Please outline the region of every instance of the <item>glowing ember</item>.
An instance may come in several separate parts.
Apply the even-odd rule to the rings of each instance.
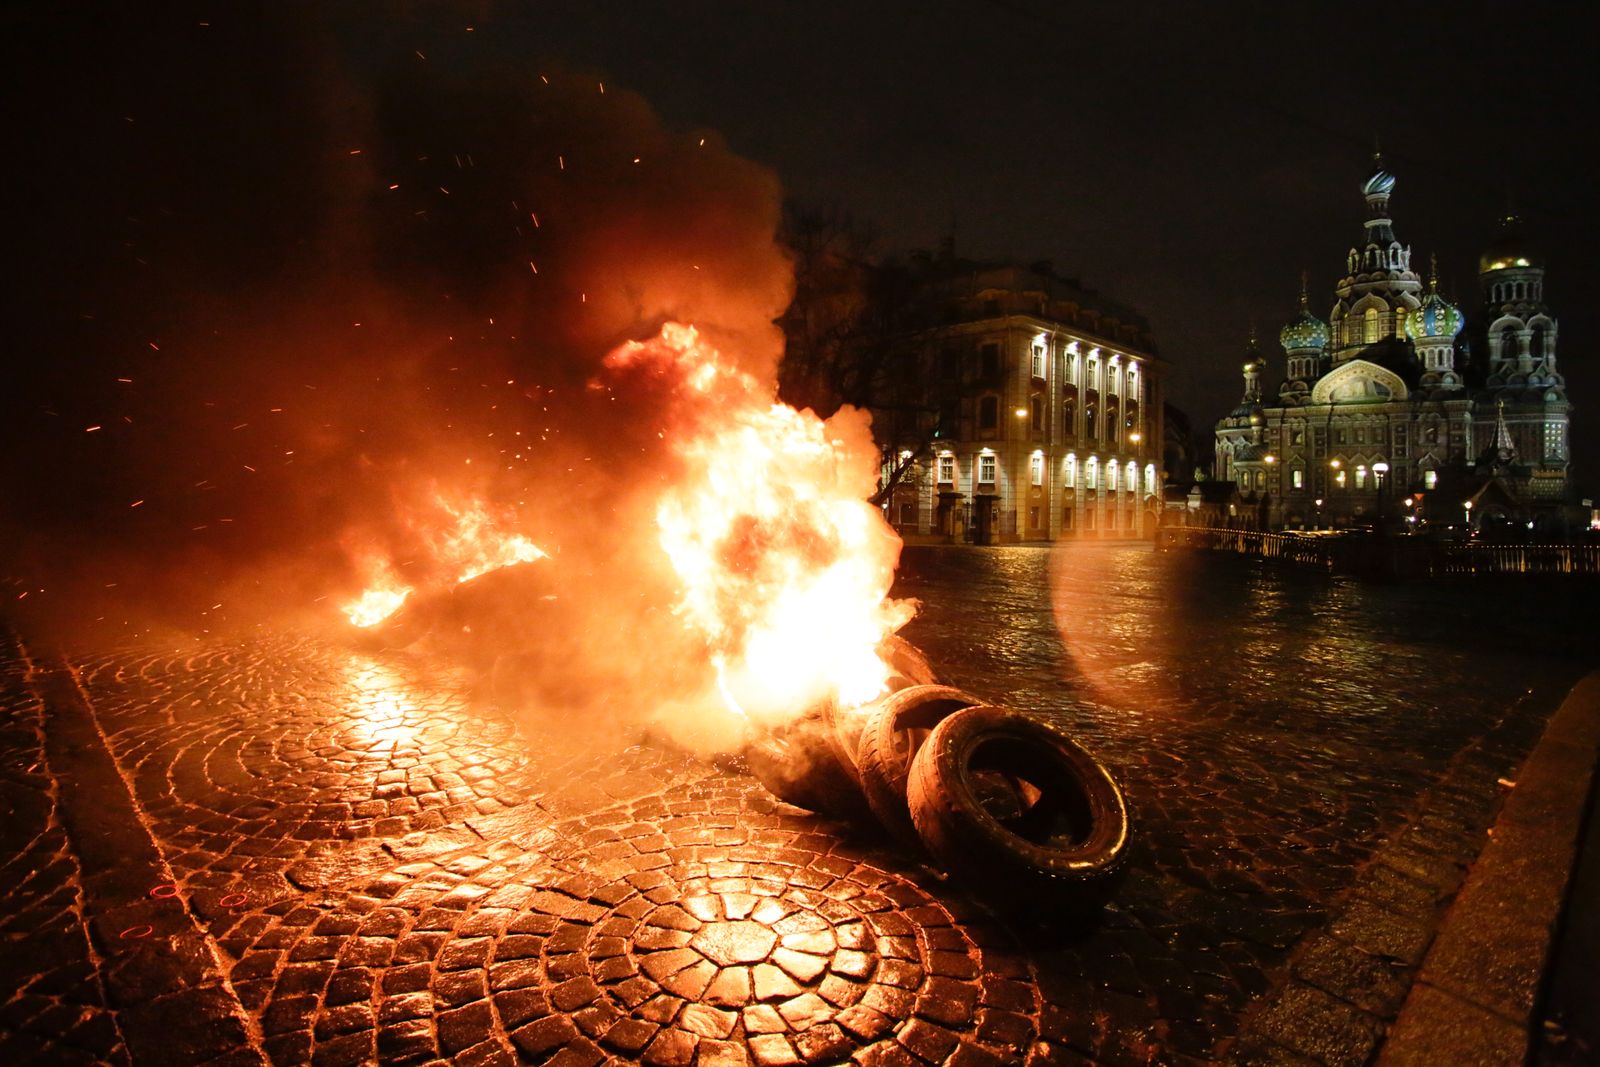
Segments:
[[[681,478],[664,493],[656,512],[660,541],[682,585],[677,613],[708,642],[722,699],[735,711],[760,718],[791,717],[818,701],[833,700],[850,707],[883,694],[889,673],[875,648],[911,618],[915,605],[887,598],[900,547],[899,538],[867,500],[876,483],[876,457],[867,414],[847,407],[827,421],[773,401],[771,391],[721,358],[691,327],[670,323],[651,341],[625,344],[606,359],[610,368],[640,367],[678,378],[691,426],[670,443],[683,463]]]

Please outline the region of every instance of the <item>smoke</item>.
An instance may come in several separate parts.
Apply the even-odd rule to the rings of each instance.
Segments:
[[[681,581],[656,538],[662,497],[697,462],[674,444],[704,433],[705,410],[686,400],[680,376],[602,366],[605,355],[672,322],[691,323],[761,406],[771,404],[783,339],[774,323],[792,296],[792,269],[776,240],[781,190],[771,172],[734,154],[714,132],[670,130],[638,95],[591,75],[526,64],[460,75],[410,58],[358,74],[338,36],[311,15],[283,14],[193,47],[162,42],[170,79],[134,90],[107,159],[69,161],[58,178],[82,181],[77,165],[108,167],[118,191],[103,204],[86,196],[29,234],[40,255],[76,241],[93,268],[66,265],[41,285],[38,350],[9,430],[4,576],[28,626],[55,621],[74,639],[93,621],[118,631],[196,633],[267,624],[352,632],[337,608],[378,579],[412,591],[381,643],[409,643],[466,662],[502,702],[581,709],[697,704],[706,697],[708,634],[682,620]],[[870,433],[860,412],[805,431],[841,447],[840,479],[871,489]],[[474,546],[459,544],[468,528],[537,545],[539,558],[462,585]],[[887,529],[870,528],[872,581],[886,594],[898,543]],[[90,90],[54,117],[72,130],[107,104]]]

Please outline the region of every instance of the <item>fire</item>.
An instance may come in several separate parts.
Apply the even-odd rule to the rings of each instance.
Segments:
[[[507,519],[492,514],[488,505],[475,499],[459,506],[437,492],[427,507],[410,516],[408,524],[423,540],[430,573],[442,573],[456,585],[501,568],[544,558],[547,554],[523,534],[503,532]],[[341,606],[351,624],[365,629],[390,618],[415,590],[400,578],[386,554],[374,552],[368,554],[364,565],[369,575],[368,586],[358,598]]]
[[[409,586],[387,588],[377,587],[366,589],[358,599],[345,605],[343,609],[353,625],[364,628],[373,626],[392,615],[404,602],[413,590]]]
[[[888,597],[900,540],[866,498],[876,486],[875,455],[866,414],[847,407],[828,421],[773,401],[771,390],[727,362],[691,327],[670,323],[651,341],[625,344],[606,359],[612,368],[640,367],[677,378],[689,428],[670,443],[683,465],[681,478],[662,495],[656,514],[660,543],[682,587],[676,613],[708,643],[723,700],[736,712],[759,718],[788,717],[824,699],[853,707],[883,693],[890,672],[875,650],[882,640],[910,620],[914,606]]]

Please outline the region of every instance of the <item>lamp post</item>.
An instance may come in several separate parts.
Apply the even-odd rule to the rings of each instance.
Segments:
[[[1321,529],[1321,512],[1324,502],[1323,498],[1318,497],[1314,502],[1316,510],[1316,524],[1318,529]]]
[[[1278,458],[1273,453],[1268,453],[1263,456],[1263,461],[1268,470],[1267,485],[1264,503],[1266,510],[1263,520],[1263,529],[1271,528],[1271,504],[1278,496],[1277,491],[1279,487],[1276,482],[1275,467]]]
[[[1373,464],[1373,470],[1376,484],[1377,502],[1377,511],[1380,528],[1386,531],[1387,525],[1385,483],[1387,474],[1390,469],[1389,464],[1383,460]]]
[[[1468,539],[1472,537],[1472,526],[1471,515],[1473,504],[1472,500],[1468,500],[1463,502]]]

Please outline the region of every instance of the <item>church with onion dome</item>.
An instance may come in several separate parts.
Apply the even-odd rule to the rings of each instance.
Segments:
[[[1253,336],[1244,357],[1242,401],[1216,425],[1216,478],[1237,484],[1240,512],[1251,524],[1274,528],[1323,528],[1380,523],[1416,529],[1447,526],[1477,530],[1560,532],[1569,494],[1568,457],[1569,403],[1556,358],[1557,323],[1545,303],[1543,261],[1525,245],[1516,216],[1505,217],[1479,263],[1479,279],[1484,305],[1473,321],[1439,291],[1436,264],[1425,277],[1414,268],[1412,250],[1397,238],[1389,207],[1397,180],[1379,162],[1360,187],[1366,210],[1361,242],[1349,250],[1325,320],[1315,313],[1304,276],[1297,311],[1279,333],[1282,361],[1263,352]]]

